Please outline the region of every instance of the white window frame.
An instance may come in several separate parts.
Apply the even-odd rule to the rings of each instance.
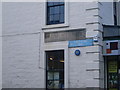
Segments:
[[[59,42],[49,43],[44,45],[44,52],[43,50],[45,56],[45,54],[46,51],[61,50],[64,50],[64,89],[67,88],[69,88],[68,83],[69,77],[68,72],[69,74],[68,70],[69,72],[68,66],[69,62],[68,61],[68,42],[66,41],[62,42],[57,43]],[[45,64],[44,64],[46,67],[46,56],[43,57],[43,59]],[[45,66],[44,68],[46,68]],[[45,78],[45,80],[46,80],[46,79]]]
[[[68,15],[68,2],[69,4],[68,0],[65,0],[65,7],[64,5],[65,9],[65,13],[63,14],[65,14],[64,19],[64,23],[60,24],[47,25],[46,22],[47,24],[47,7],[46,3],[47,5],[47,0],[46,0],[43,5],[43,18],[41,19],[45,19],[41,21],[43,21],[42,24],[43,22],[42,29],[48,29],[55,28],[64,27],[68,27],[69,26],[68,23],[69,16]]]

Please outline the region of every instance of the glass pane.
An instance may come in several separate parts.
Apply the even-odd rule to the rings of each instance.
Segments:
[[[50,13],[48,14],[54,14],[54,7],[52,7],[48,8],[50,9]]]
[[[59,52],[57,55],[58,58],[57,58],[60,62],[60,60],[64,60],[64,57],[63,52]]]
[[[53,6],[54,4],[54,2],[48,2],[48,4],[47,2],[48,6]]]
[[[54,21],[54,16],[52,15],[50,15],[50,22],[53,21]]]
[[[64,71],[60,71],[60,77],[59,75],[60,80],[63,80],[64,78]]]
[[[64,22],[64,14],[60,14],[60,22]]]
[[[59,22],[59,14],[55,14],[57,15],[54,15],[54,20],[55,22]]]
[[[59,88],[64,88],[64,81],[62,80],[60,80],[59,84]]]
[[[48,80],[53,80],[54,76],[54,72],[48,72]]]
[[[49,81],[48,79],[47,84],[47,88],[54,88],[54,81]]]
[[[60,6],[60,14],[64,14],[64,6]]]
[[[110,49],[113,50],[118,50],[118,42],[111,42],[110,45]]]
[[[108,82],[110,90],[111,89],[115,89],[113,90],[117,89],[118,83],[118,77],[117,73],[109,73],[108,78],[109,76],[109,78]]]
[[[53,61],[49,60],[48,63],[48,70],[50,70],[54,69],[54,66]]]
[[[60,60],[59,65],[59,69],[63,69],[64,67],[64,60]]]
[[[64,4],[64,0],[59,0],[60,4]]]
[[[59,12],[59,6],[55,6],[57,7],[54,7],[54,14],[58,14]]]
[[[54,2],[54,5],[59,5],[61,3],[59,2]]]
[[[59,65],[57,61],[54,61],[54,69],[59,69],[59,66],[57,65]]]
[[[59,80],[59,72],[54,72],[54,80]]]
[[[59,81],[54,81],[54,88],[59,88]]]

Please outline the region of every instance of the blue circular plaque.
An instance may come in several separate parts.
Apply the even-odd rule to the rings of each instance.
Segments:
[[[75,55],[78,56],[80,55],[80,50],[75,50]]]

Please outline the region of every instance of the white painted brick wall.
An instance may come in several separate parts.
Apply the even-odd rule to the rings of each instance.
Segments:
[[[68,78],[65,82],[66,87],[73,88],[97,87],[99,87],[99,80],[93,78],[100,78],[99,75],[99,71],[89,71],[89,69],[99,69],[99,62],[95,62],[96,60],[100,60],[99,55],[99,53],[90,53],[93,52],[99,52],[99,46],[82,47],[78,48],[72,48],[68,49],[67,42],[58,42],[54,43],[44,44],[44,31],[40,30],[44,27],[43,24],[44,21],[46,16],[44,16],[44,4],[42,3],[34,3],[29,2],[27,3],[3,3],[3,57],[3,88],[16,88],[45,88],[45,60],[44,51],[47,50],[55,50],[64,49],[66,53],[65,54],[65,67],[66,65],[65,70],[66,71],[65,78]],[[98,3],[97,2],[87,3],[84,2],[80,3],[76,2],[78,3],[68,3],[68,23],[69,27],[65,28],[46,29],[48,30],[46,31],[57,30],[55,31],[62,30],[77,29],[86,28],[86,34],[87,38],[89,38],[93,37],[98,34],[101,35],[99,31],[93,31],[96,29],[101,29],[101,24],[91,24],[89,23],[98,22],[102,23],[101,22],[98,17],[93,16],[96,15],[100,14],[102,15],[103,19],[102,21],[106,23],[107,24],[113,24],[113,19],[108,20],[106,17],[108,16],[111,18],[112,16],[107,15],[109,14],[108,12],[112,12],[110,3],[107,7],[103,3],[103,8],[99,7],[98,7]],[[75,49],[80,49],[81,51],[81,55],[77,57],[74,54]],[[107,12],[107,13],[104,11],[101,13],[99,9],[100,8],[101,10],[106,10],[108,9],[109,6],[110,8]],[[103,12],[107,14],[104,17]],[[41,43],[39,43],[39,40],[41,40]],[[39,67],[43,67],[40,70]],[[98,9],[93,9],[93,8],[99,8]],[[39,33],[37,32],[41,32],[41,34]],[[40,47],[40,52],[39,50]]]
[[[5,37],[3,39],[3,74],[2,72],[3,78],[3,88],[7,87],[11,88],[15,87],[13,88],[41,88],[39,87],[43,88],[44,86],[44,80],[45,74],[44,76],[44,71],[43,69],[39,69],[39,34],[35,34],[31,35],[21,35],[17,36]]]
[[[74,87],[79,88],[94,87],[99,87],[99,81],[94,79],[95,78],[99,78],[99,71],[89,71],[87,70],[95,69],[99,69],[99,63],[94,62],[95,57],[97,57],[97,55],[94,56],[94,54],[88,55],[86,52],[92,48],[90,47],[81,47],[79,48],[69,48],[69,87],[72,88],[76,88]],[[81,55],[80,56],[76,56],[74,53],[76,49],[79,49],[81,51]],[[91,50],[92,52],[92,50],[97,51],[96,47],[95,47]],[[99,59],[98,57],[97,59]]]
[[[29,3],[23,2],[12,2],[14,3],[10,2],[10,4],[8,1],[7,3],[3,3],[3,9],[2,7],[3,11],[3,35],[7,35],[12,34],[10,35],[16,34],[31,33],[39,32],[40,31],[40,27],[42,27],[42,3],[32,2],[27,2]]]
[[[0,89],[2,89],[2,36],[1,38],[2,34],[2,3],[0,1]]]

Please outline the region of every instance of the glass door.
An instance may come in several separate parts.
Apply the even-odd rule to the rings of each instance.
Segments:
[[[47,68],[46,71],[46,86],[47,90],[51,90],[58,89],[62,90],[64,87],[64,51],[62,50],[58,50],[60,51],[47,51],[46,54],[46,59],[47,65],[46,63],[47,67],[46,65]]]

